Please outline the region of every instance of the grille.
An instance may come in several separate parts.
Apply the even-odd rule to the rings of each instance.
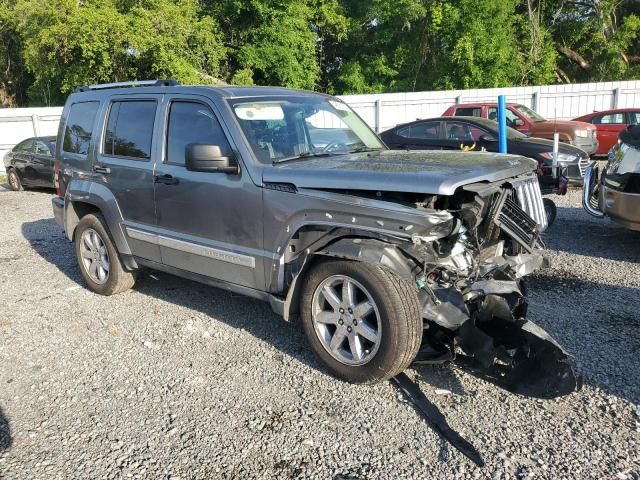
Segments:
[[[514,187],[518,202],[522,210],[537,223],[539,232],[544,231],[548,227],[547,219],[539,183],[537,177],[532,176],[521,182],[514,184]]]
[[[535,220],[524,210],[520,206],[510,194],[509,190],[504,190],[501,195],[498,204],[497,213],[494,218],[494,223],[504,232],[511,236],[517,242],[524,247],[527,251],[531,252],[538,238],[539,228]]]
[[[581,157],[578,164],[579,169],[581,177],[584,177],[585,171],[588,166],[589,166],[590,162],[591,161],[587,158],[583,158]]]

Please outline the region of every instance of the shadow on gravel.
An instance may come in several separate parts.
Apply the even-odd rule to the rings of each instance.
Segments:
[[[640,263],[640,232],[629,230],[606,218],[601,220],[589,217],[584,211],[576,218],[576,209],[558,207],[558,220],[548,230],[545,240],[547,247],[551,249],[584,256],[588,256],[613,260]]]
[[[48,262],[56,267],[68,277],[69,279],[78,284],[83,284],[81,275],[76,263],[74,247],[54,220],[51,218],[22,223],[21,230],[23,236],[37,253]]]
[[[5,416],[1,408],[0,409],[0,454],[4,451],[9,449],[12,444],[12,439],[10,426],[8,420]]]
[[[555,314],[549,320],[538,321],[574,358],[574,363],[578,363],[580,373],[585,376],[585,382],[634,403],[640,403],[640,360],[637,355],[640,350],[640,289],[608,285],[581,279],[567,271],[555,269],[552,275],[534,275],[528,278],[529,291],[546,299],[547,309]]]

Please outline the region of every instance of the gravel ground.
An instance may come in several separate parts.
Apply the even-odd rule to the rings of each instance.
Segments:
[[[0,187],[0,294],[0,475],[7,479],[106,478],[337,478],[626,479],[640,479],[640,328],[640,235],[587,216],[580,207],[578,191],[557,199],[560,215],[546,237],[553,266],[530,280],[530,318],[548,330],[574,355],[573,361],[586,380],[581,392],[555,400],[543,401],[515,396],[450,366],[420,367],[409,371],[456,429],[481,451],[488,465],[480,470],[435,435],[390,383],[371,387],[347,385],[328,376],[312,356],[300,327],[280,320],[265,304],[167,275],[147,271],[132,291],[107,299],[84,290],[71,246],[51,218],[50,191],[12,193]]]

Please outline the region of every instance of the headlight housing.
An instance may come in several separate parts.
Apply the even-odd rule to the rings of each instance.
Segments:
[[[560,166],[566,166],[579,163],[581,157],[577,155],[568,154],[564,153],[557,153],[557,161]],[[544,152],[540,154],[545,159],[553,161],[553,152]]]
[[[621,175],[629,173],[640,173],[640,151],[624,143],[619,143],[618,145],[613,147],[609,156],[609,162],[607,168],[607,173],[612,174]]]
[[[592,130],[586,129],[579,129],[581,130],[576,130],[575,133],[576,137],[587,138],[591,137],[592,135]]]

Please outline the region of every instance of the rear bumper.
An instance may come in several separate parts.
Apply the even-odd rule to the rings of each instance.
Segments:
[[[54,218],[57,224],[64,230],[64,198],[58,197],[56,196],[52,198],[52,206]]]

